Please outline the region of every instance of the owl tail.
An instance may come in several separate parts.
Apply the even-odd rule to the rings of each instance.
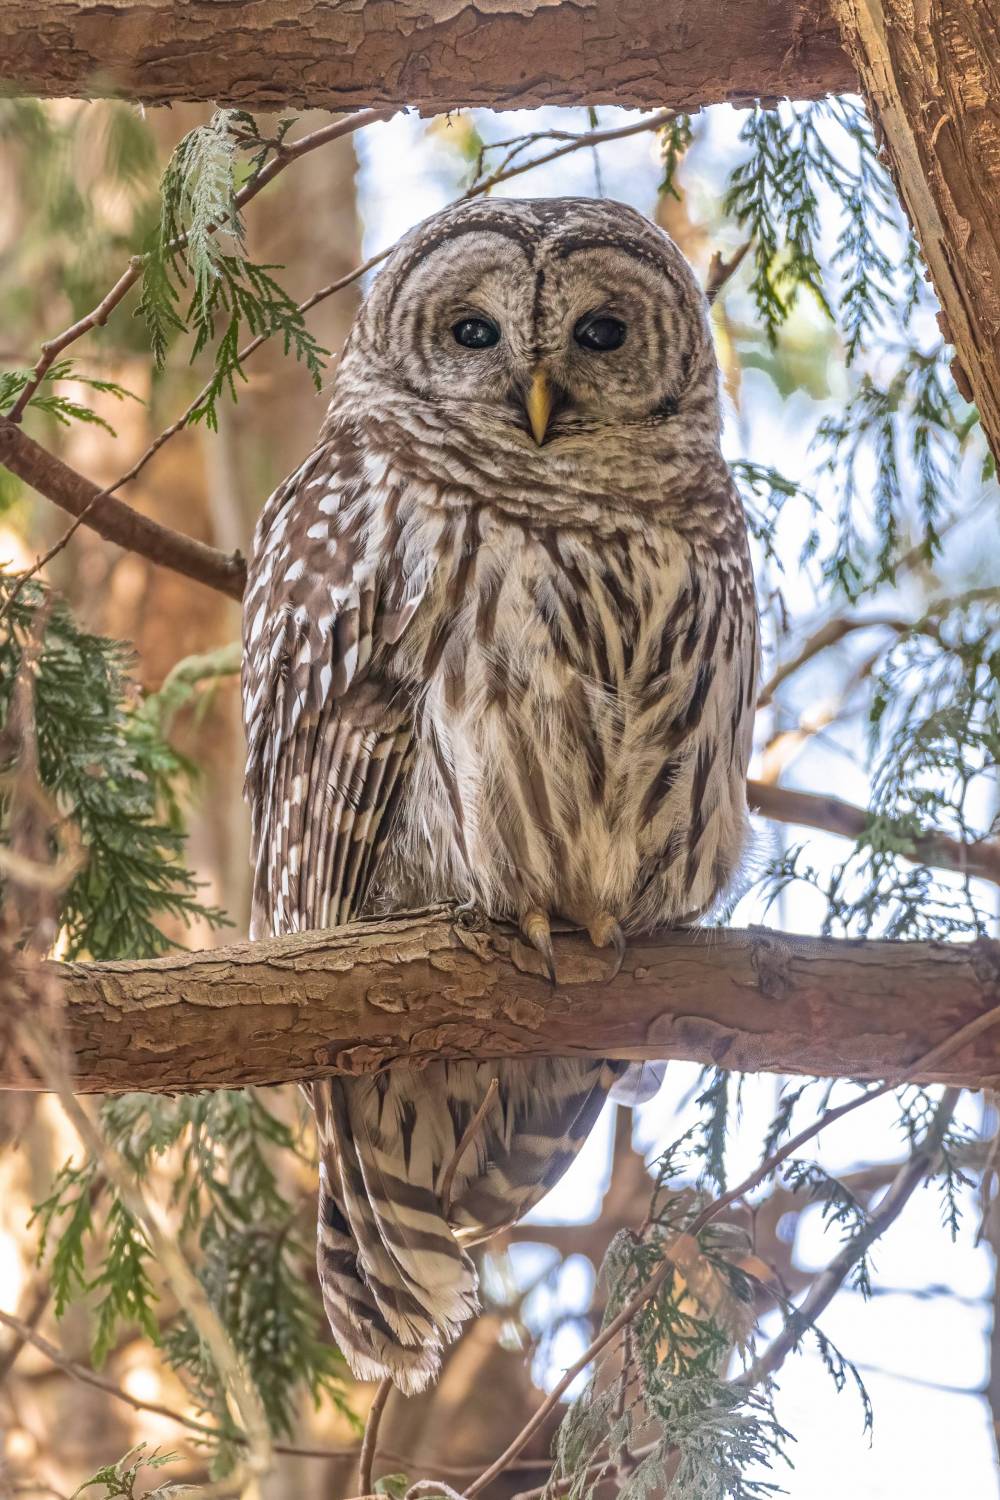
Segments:
[[[402,1066],[374,1078],[325,1080],[311,1085],[321,1150],[318,1240],[318,1269],[325,1307],[335,1337],[358,1379],[375,1380],[388,1375],[406,1395],[423,1390],[439,1373],[442,1351],[478,1307],[476,1270],[465,1248],[519,1219],[558,1181],[582,1145],[623,1065],[586,1061],[541,1060],[530,1063],[435,1063],[418,1070]],[[456,1148],[496,1077],[499,1087],[466,1150],[456,1159]],[[441,1202],[442,1181],[454,1160],[447,1220]]]
[[[440,1202],[433,1188],[434,1162],[406,1161],[399,1142],[372,1125],[380,1091],[374,1080],[333,1079],[312,1085],[321,1148],[318,1232],[318,1270],[325,1308],[334,1335],[357,1379],[378,1380],[388,1374],[404,1395],[422,1391],[439,1373],[443,1345],[457,1335],[463,1321],[478,1309],[476,1270],[442,1217]]]

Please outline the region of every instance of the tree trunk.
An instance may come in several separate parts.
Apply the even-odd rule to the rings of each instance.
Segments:
[[[915,1080],[994,1086],[1000,1077],[1000,943],[984,940],[968,944],[857,942],[795,937],[758,929],[668,932],[631,941],[622,972],[608,984],[609,959],[575,934],[558,938],[558,986],[541,977],[539,957],[502,926],[483,921],[468,926],[441,908],[358,923],[348,927],[146,962],[47,965],[65,1001],[65,1040],[80,1092],[201,1089],[302,1080],[336,1072],[357,1076],[404,1058],[574,1056],[691,1060],[735,1069],[863,1078],[908,1077],[913,1064],[971,1023],[989,1017],[976,1038],[913,1072]],[[0,1057],[0,1087],[33,1087],[11,1039]],[[0,1041],[12,1028],[27,1001],[10,990],[0,1005]]]
[[[1000,0],[831,0],[848,49],[856,65],[872,116],[882,133],[888,161],[926,259],[943,312],[942,328],[958,354],[954,370],[962,394],[976,402],[994,456],[1000,458],[1000,77]]]
[[[812,0],[744,0],[726,7],[699,0],[543,0],[388,0],[304,6],[293,0],[235,0],[224,5],[215,0],[43,0],[29,7],[20,0],[0,0],[0,71],[9,89],[43,96],[121,94],[153,105],[182,100],[212,100],[254,108],[317,106],[337,110],[368,103],[414,105],[429,113],[472,104],[503,108],[585,103],[687,108],[724,100],[746,104],[755,98],[816,97],[857,85],[828,9]]]

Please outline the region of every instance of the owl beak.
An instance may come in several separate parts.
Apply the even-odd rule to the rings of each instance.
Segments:
[[[531,430],[536,444],[542,445],[553,408],[553,392],[546,370],[539,368],[534,373],[525,401],[525,406]]]

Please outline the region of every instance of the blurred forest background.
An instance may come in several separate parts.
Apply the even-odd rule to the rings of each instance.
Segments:
[[[763,786],[837,797],[875,814],[843,839],[836,811],[815,806],[797,827],[792,802],[759,824],[751,880],[731,920],[834,934],[957,937],[995,930],[996,886],[905,857],[919,828],[969,844],[996,830],[997,486],[974,416],[953,383],[932,297],[853,100],[767,112],[718,109],[571,153],[494,188],[512,194],[599,193],[631,202],[665,226],[706,281],[713,257],[751,247],[714,306],[727,406],[727,448],[753,511],[766,652],[754,776]],[[869,1449],[861,1406],[826,1383],[819,1354],[798,1354],[781,1375],[780,1417],[796,1436],[795,1470],[775,1476],[793,1497],[996,1495],[1000,1364],[991,1145],[968,1141],[950,1203],[962,1211],[952,1245],[932,1186],[879,1246],[871,1301],[845,1288],[827,1320],[873,1395],[876,1437]],[[602,1310],[596,1271],[616,1228],[643,1220],[651,1185],[646,1163],[693,1123],[718,1174],[748,1167],[779,1098],[781,1079],[730,1080],[674,1065],[656,1101],[607,1119],[557,1193],[484,1255],[485,1313],[451,1354],[439,1389],[387,1409],[378,1473],[431,1473],[456,1485],[476,1474],[585,1344]],[[96,304],[159,219],[159,177],[178,140],[211,114],[195,106],[143,112],[124,104],[0,100],[0,371],[31,367],[41,341]],[[249,878],[238,689],[230,646],[239,633],[236,603],[106,543],[82,527],[44,572],[81,627],[134,646],[131,676],[183,767],[173,779],[189,835],[184,859],[233,927],[163,918],[168,938],[200,948],[246,933]],[[549,110],[513,115],[398,116],[308,154],[246,209],[248,247],[298,300],[347,273],[474,181],[502,163],[521,134],[623,128],[641,118],[619,111]],[[209,1462],[156,1403],[198,1420],[189,1364],[170,1340],[181,1310],[160,1287],[157,1301],[139,1291],[102,1324],[101,1377],[145,1410],[83,1383],[37,1347],[0,1327],[0,1494],[68,1494],[139,1442],[186,1454],[147,1482],[204,1480]],[[249,362],[237,403],[219,401],[217,433],[202,422],[174,437],[127,492],[129,504],[223,550],[245,549],[264,497],[310,448],[328,399],[275,338]],[[50,1259],[79,1205],[96,1204],[88,1276],[97,1274],[117,1229],[98,1178],[83,1178],[52,1216],[47,1254],[36,1264],[44,1217],[31,1216],[79,1145],[54,1099],[1,1095],[0,1155],[0,1306],[89,1369],[101,1284],[60,1308]],[[80,348],[77,369],[53,388],[115,427],[32,412],[29,430],[99,484],[110,484],[191,399],[211,370],[207,353],[187,364],[187,346],[154,370],[144,325],[127,306]],[[264,1493],[272,1500],[351,1494],[358,1428],[372,1393],[355,1387],[332,1352],[313,1299],[291,1310],[276,1303],[289,1325],[257,1350],[257,1376],[269,1374],[283,1453]],[[250,1131],[264,1217],[288,1210],[296,1248],[266,1270],[310,1286],[314,1171],[295,1089],[230,1103],[226,1123],[197,1122],[228,1172],[226,1132]],[[784,1184],[744,1208],[756,1258],[796,1298],[837,1245],[837,1221],[826,1205]],[[908,1140],[891,1101],[819,1152],[861,1203],[877,1203]],[[65,517],[0,469],[0,561],[9,573],[29,567],[65,531]],[[166,1101],[164,1119],[118,1120],[120,1142],[145,1131],[151,1191],[165,1202],[182,1173],[169,1142],[180,1128]],[[365,284],[356,280],[309,315],[320,345],[339,349]],[[509,1497],[543,1483],[554,1420],[490,1493]],[[992,1101],[974,1097],[961,1107],[968,1131],[990,1142],[996,1123]],[[87,390],[80,374],[119,382],[138,402]],[[544,138],[521,149],[518,164],[552,149]],[[263,1275],[249,1251],[235,1278]],[[301,116],[296,135],[329,118]]]

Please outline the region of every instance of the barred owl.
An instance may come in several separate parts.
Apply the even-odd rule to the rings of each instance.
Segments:
[[[697,920],[732,882],[746,839],[745,784],[755,692],[756,610],[743,513],[721,450],[717,371],[704,298],[684,258],[666,235],[630,208],[603,200],[480,200],[437,213],[401,240],[359,312],[336,374],[332,402],[314,450],[267,502],[256,530],[244,607],[244,694],[254,865],[254,935],[340,925],[363,911],[454,900],[516,922],[551,971],[551,919],[579,925],[618,962],[629,933]],[[468,1248],[524,1214],[561,1176],[590,1129],[624,1065],[574,1060],[440,1061],[311,1085],[321,1147],[318,1267],[331,1329],[360,1379],[389,1375],[404,1392],[422,1389],[438,1372],[442,1349],[476,1307],[476,1275]],[[445,1195],[444,1176],[494,1076],[500,1082]]]

